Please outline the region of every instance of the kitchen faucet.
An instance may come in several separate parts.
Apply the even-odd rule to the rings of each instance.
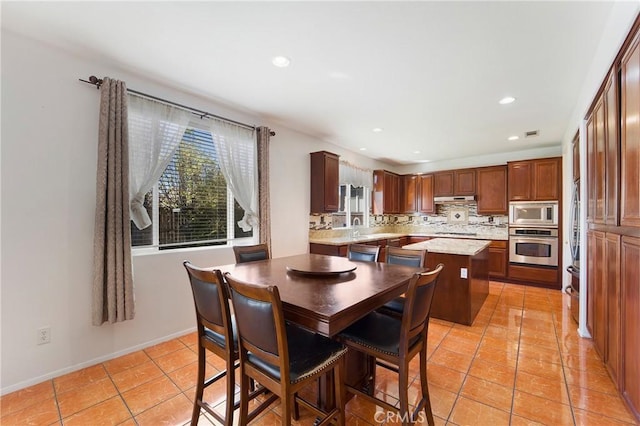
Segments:
[[[352,221],[352,229],[351,234],[352,238],[356,237],[359,235],[359,231],[355,229],[356,224],[359,225],[360,225],[360,220],[358,217],[354,217]]]

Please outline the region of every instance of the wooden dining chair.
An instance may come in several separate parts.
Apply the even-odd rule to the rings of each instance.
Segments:
[[[233,425],[233,411],[239,404],[234,405],[235,383],[234,369],[238,366],[236,362],[239,358],[237,348],[237,338],[233,319],[230,310],[228,289],[219,270],[205,270],[194,266],[187,260],[183,264],[188,274],[194,300],[197,323],[198,347],[198,373],[191,424],[197,426],[201,408],[225,425]],[[203,398],[204,389],[226,376],[227,376],[225,417],[220,416]],[[209,351],[226,361],[226,369],[209,379],[205,379],[206,355]]]
[[[270,259],[269,249],[267,244],[256,244],[258,245],[242,246],[233,246],[233,250],[235,257],[236,263],[242,263]]]
[[[277,287],[257,285],[239,280],[227,273],[225,278],[231,288],[233,308],[236,313],[238,332],[241,383],[240,412],[239,425],[244,426],[268,407],[277,398],[281,398],[281,423],[290,426],[292,409],[296,418],[298,417],[298,403],[320,418],[315,424],[325,425],[335,421],[340,425],[345,425],[345,415],[344,408],[345,398],[342,373],[346,348],[343,344],[284,321],[282,304]],[[335,407],[327,413],[296,394],[300,389],[313,383],[323,374],[332,374],[335,394]],[[250,377],[274,394],[249,413],[247,398]]]
[[[427,250],[413,250],[397,247],[387,246],[385,263],[390,264],[395,264],[416,267],[424,267],[426,260]],[[377,310],[381,312],[393,315],[402,315],[404,309],[404,305],[406,300],[404,296],[400,296],[387,303]]]
[[[362,318],[339,334],[339,339],[351,349],[398,367],[399,409],[385,401],[375,397],[375,374],[372,383],[373,394],[347,384],[347,390],[391,411],[399,411],[404,426],[418,419],[423,408],[429,425],[434,425],[434,421],[429,396],[427,377],[427,338],[431,304],[438,277],[444,266],[440,264],[432,271],[415,274],[409,283],[406,293],[406,301],[402,317],[399,318],[374,311]],[[408,388],[409,384],[409,363],[418,353],[420,358],[420,379],[422,396],[413,413],[409,412]]]
[[[349,260],[362,261],[377,262],[380,250],[380,246],[375,245],[371,245],[359,244],[356,243],[348,245],[347,256]]]

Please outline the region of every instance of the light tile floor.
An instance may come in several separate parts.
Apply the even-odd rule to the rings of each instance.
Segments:
[[[435,319],[431,319],[428,344],[429,352],[428,373],[432,405],[437,425],[598,425],[637,424],[625,406],[590,340],[580,338],[567,306],[569,297],[558,291],[491,282],[490,294],[472,326],[468,327]],[[1,400],[1,425],[95,425],[102,424],[125,425],[184,425],[189,423],[196,375],[196,337],[194,333],[3,396]],[[395,424],[392,420],[384,422],[385,414],[381,408],[356,397],[346,405],[348,425]],[[379,368],[376,391],[390,401],[397,402],[397,381],[390,372]],[[254,421],[256,425],[280,424],[280,408],[277,401],[271,409]],[[412,363],[410,397],[413,402],[420,398],[417,357]],[[207,401],[224,403],[224,382],[205,391]],[[314,417],[302,408],[298,424],[312,424]],[[211,355],[208,367],[211,374],[225,365]],[[200,425],[217,424],[207,416],[201,414]]]

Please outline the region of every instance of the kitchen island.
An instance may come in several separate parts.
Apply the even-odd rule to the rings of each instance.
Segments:
[[[440,263],[444,263],[444,268],[439,277],[435,291],[431,311],[432,317],[467,325],[471,325],[489,293],[489,249],[490,241],[448,238],[436,238],[427,241],[406,245],[402,248],[411,249],[427,250],[427,267],[433,269]]]

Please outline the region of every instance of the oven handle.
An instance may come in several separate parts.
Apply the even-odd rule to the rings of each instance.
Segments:
[[[550,241],[548,240],[558,240],[558,237],[532,237],[517,235],[510,235],[510,239],[515,242],[540,242],[545,243]]]

